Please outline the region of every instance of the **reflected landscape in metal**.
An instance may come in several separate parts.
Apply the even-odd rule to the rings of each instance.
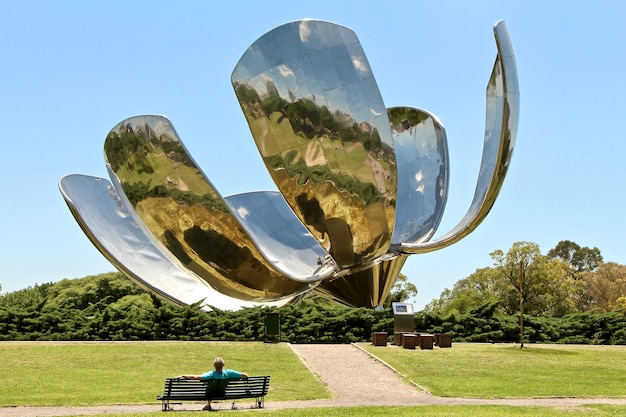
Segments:
[[[386,110],[365,55],[355,34],[347,28],[326,22],[306,20],[280,26],[257,40],[243,55],[232,74],[232,83],[259,151],[271,176],[294,212],[320,242],[341,268],[351,268],[377,259],[388,251],[394,222],[397,183],[394,148]]]
[[[509,166],[515,141],[519,109],[519,95],[515,57],[506,25],[501,20],[493,27],[498,53],[487,88],[487,110],[483,154],[475,195],[464,218],[450,231],[433,240],[443,215],[448,194],[449,168],[446,132],[440,120],[425,110],[409,107],[386,108],[363,50],[353,31],[325,21],[305,20],[287,23],[265,34],[249,47],[233,70],[231,82],[260,155],[278,190],[248,192],[222,197],[194,161],[167,118],[153,115],[132,117],[116,125],[107,136],[104,145],[106,165],[111,181],[82,175],[69,175],[60,179],[59,188],[78,224],[103,255],[128,277],[172,302],[185,305],[201,301],[204,308],[235,309],[252,306],[281,306],[319,295],[350,306],[381,307],[409,255],[440,249],[459,241],[482,222],[494,203]]]
[[[269,305],[282,306],[292,302],[298,297],[292,296],[273,302],[256,303],[233,298],[218,292],[178,262],[173,260],[142,224],[136,213],[124,204],[110,182],[105,179],[81,175],[69,175],[62,178],[59,183],[61,191],[72,213],[87,236],[105,257],[121,271],[145,288],[176,304],[187,305],[202,302],[207,306],[223,309],[231,309],[235,307],[250,307],[258,305]]]
[[[168,119],[161,116],[140,116],[125,120],[113,128],[105,140],[105,156],[113,183],[119,195],[126,196],[130,205],[157,240],[181,263],[217,290],[229,296],[246,300],[272,300],[308,290],[320,277],[319,272],[330,274],[334,268],[317,265],[316,260],[325,254],[313,239],[287,242],[281,244],[294,244],[295,259],[291,262],[272,262],[254,243],[247,231],[231,211],[229,206],[205,177],[186,150]],[[278,265],[291,267],[279,270]]]

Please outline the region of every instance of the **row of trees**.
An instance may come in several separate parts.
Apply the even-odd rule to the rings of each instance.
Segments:
[[[392,337],[394,329],[393,315],[390,309],[345,308],[333,302],[322,300],[309,300],[283,309],[253,308],[232,312],[215,310],[211,312],[202,311],[198,306],[182,307],[170,304],[138,287],[120,273],[111,273],[101,275],[40,285],[0,296],[0,340],[234,340],[257,341],[265,340],[265,319],[268,313],[280,313],[281,340],[296,343],[344,343],[370,340],[372,332],[386,331]],[[463,313],[439,314],[425,311],[415,314],[415,327],[417,331],[433,333],[443,332],[452,334],[455,341],[486,342],[519,342],[519,324],[516,316],[503,314],[500,301],[487,301]],[[626,317],[620,310],[607,313],[584,313],[567,315],[561,318],[526,316],[525,337],[527,342],[626,344]],[[403,277],[394,293],[396,300],[412,294],[414,290]]]
[[[569,314],[590,312],[603,313],[614,311],[626,311],[626,266],[610,262],[604,263],[599,248],[582,247],[572,241],[561,241],[545,255],[541,254],[539,246],[531,242],[516,242],[506,253],[500,249],[489,254],[494,262],[493,266],[479,269],[466,278],[458,281],[453,288],[444,290],[439,298],[426,305],[426,312],[442,315],[457,313],[465,313],[477,308],[486,302],[497,302],[499,312],[506,315],[517,314],[521,306],[527,315],[537,317],[563,317]]]

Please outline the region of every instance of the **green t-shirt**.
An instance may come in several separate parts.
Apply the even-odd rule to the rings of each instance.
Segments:
[[[233,370],[227,369],[222,369],[221,373],[215,370],[209,371],[205,373],[200,376],[200,380],[207,382],[206,391],[207,389],[207,396],[210,400],[211,397],[219,397],[224,395],[225,390],[228,380],[235,379],[241,379],[241,373]]]
[[[221,373],[215,370],[209,371],[205,373],[200,376],[200,380],[203,381],[222,379],[241,379],[242,374],[236,371],[228,369],[222,369]]]

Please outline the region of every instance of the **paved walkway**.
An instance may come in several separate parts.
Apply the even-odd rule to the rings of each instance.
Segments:
[[[273,402],[270,396],[264,404],[267,410],[321,407],[427,405],[529,405],[560,407],[577,407],[587,404],[609,404],[626,405],[626,398],[573,398],[479,399],[435,397],[404,378],[391,368],[355,345],[291,345],[294,352],[298,354],[308,368],[325,384],[332,395],[331,399],[304,401]],[[161,408],[160,403],[139,405],[112,405],[93,407],[0,407],[0,417],[45,417],[134,413],[157,411]],[[172,407],[178,411],[196,411],[202,407],[196,403],[184,403]],[[230,410],[230,403],[223,402],[215,405],[217,409]],[[238,403],[241,408],[248,407],[247,403],[243,401]],[[397,347],[386,347],[393,350]]]

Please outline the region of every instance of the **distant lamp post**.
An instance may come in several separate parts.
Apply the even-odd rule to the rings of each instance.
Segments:
[[[519,335],[520,349],[524,349],[524,259],[522,258],[519,263]]]

